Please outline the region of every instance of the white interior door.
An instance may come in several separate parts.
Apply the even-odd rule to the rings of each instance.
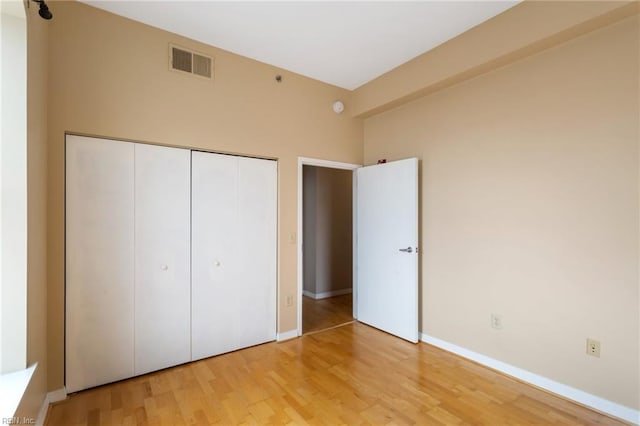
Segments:
[[[134,373],[134,144],[72,135],[66,137],[66,358],[66,390],[71,392],[131,377]]]
[[[276,189],[277,175],[275,162],[199,152],[192,152],[192,359],[199,359],[261,343],[275,339],[276,273]]]
[[[140,144],[135,144],[135,375],[142,374],[186,362],[191,361],[190,326],[191,317],[190,276],[190,168],[191,154],[189,150]]]
[[[414,343],[418,341],[418,186],[418,159],[413,158],[356,169],[357,198],[356,206],[357,318],[360,321]]]

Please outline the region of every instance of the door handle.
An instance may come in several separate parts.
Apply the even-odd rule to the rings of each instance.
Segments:
[[[401,252],[412,253],[413,251],[414,250],[410,247],[406,247],[408,248],[402,248],[398,250]]]

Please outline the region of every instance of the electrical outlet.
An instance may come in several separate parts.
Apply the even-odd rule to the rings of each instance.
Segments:
[[[288,295],[286,298],[286,306],[289,307],[293,306],[293,295]]]
[[[502,329],[502,319],[500,315],[495,314],[491,314],[491,326],[493,329],[500,330]]]
[[[596,340],[587,338],[586,352],[587,354],[596,357],[600,358],[601,343]]]

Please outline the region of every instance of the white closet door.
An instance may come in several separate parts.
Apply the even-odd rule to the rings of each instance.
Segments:
[[[129,143],[67,135],[66,142],[66,364],[66,390],[72,392],[130,377],[134,372],[134,145]]]
[[[135,144],[135,375],[142,374],[186,362],[191,361],[190,331],[190,150]]]
[[[242,283],[233,294],[239,299],[239,305],[236,309],[236,320],[232,325],[235,329],[236,347],[245,347],[274,340],[276,336],[276,265],[277,197],[277,163],[273,161],[239,157],[238,177],[238,206],[239,224],[237,240],[240,246],[238,253],[239,258],[238,283]]]
[[[192,157],[192,358],[198,359],[242,348],[275,339],[276,243],[276,182],[277,176],[275,163],[265,160],[254,160],[231,156],[193,152]]]
[[[235,312],[236,300],[230,287],[237,284],[236,276],[238,267],[236,259],[237,239],[237,184],[237,157],[197,152],[192,152],[192,359],[199,359],[232,350],[229,341],[232,336],[229,324]]]

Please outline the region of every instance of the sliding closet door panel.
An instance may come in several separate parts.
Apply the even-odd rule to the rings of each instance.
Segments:
[[[192,356],[194,360],[233,350],[231,322],[239,305],[236,290],[238,265],[237,219],[238,221],[237,172],[238,165],[237,157],[197,152],[192,152]]]
[[[275,340],[276,336],[276,247],[277,201],[277,163],[273,161],[248,158],[239,158],[238,208],[239,224],[237,241],[242,249],[239,255],[240,267],[238,271],[236,298],[239,300],[235,315],[236,320],[231,325],[236,328],[236,343],[239,348]]]
[[[192,357],[198,359],[274,340],[276,336],[276,242],[277,176],[276,163],[272,161],[194,152],[192,162]]]
[[[134,144],[68,135],[66,141],[66,377],[66,390],[72,392],[132,376],[134,371]]]
[[[191,360],[190,335],[190,169],[190,150],[135,144],[135,375],[142,374],[186,362]]]

